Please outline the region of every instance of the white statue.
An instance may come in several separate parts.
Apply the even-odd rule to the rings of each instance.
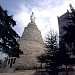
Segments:
[[[33,11],[30,17],[31,23],[35,23],[35,17]]]

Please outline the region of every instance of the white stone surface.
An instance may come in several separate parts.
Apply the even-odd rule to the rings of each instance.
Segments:
[[[10,68],[0,68],[0,73],[13,73],[14,71],[14,69]]]
[[[0,73],[0,75],[35,75],[33,74],[37,71],[33,70],[25,70],[23,71],[18,71],[11,73]]]
[[[17,66],[25,68],[28,67],[26,68],[31,68],[40,66],[40,62],[39,64],[36,58],[38,56],[42,54],[43,53],[44,53],[45,48],[44,47],[44,43],[42,38],[41,33],[37,27],[35,23],[29,23],[27,27],[25,27],[24,31],[20,40],[18,41],[20,45],[20,49],[24,52],[24,54],[20,56],[20,58],[16,60],[16,62],[15,66],[17,67]]]

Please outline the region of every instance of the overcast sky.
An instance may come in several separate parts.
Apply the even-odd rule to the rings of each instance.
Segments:
[[[69,10],[69,6],[70,2],[73,6],[74,7],[75,7],[74,2],[75,4],[75,0],[0,0],[0,5],[4,8],[2,9],[6,9],[8,12],[8,14],[13,15],[14,20],[17,21],[17,24],[15,28],[14,28],[19,35],[21,36],[23,32],[25,26],[26,27],[27,25],[30,21],[30,16],[32,12],[33,11],[36,18],[36,22],[35,20],[37,26],[41,32],[42,33],[42,37],[45,38],[45,36],[48,32],[50,28],[54,29],[57,33],[58,31],[58,23],[57,16],[61,16],[63,14],[67,11],[68,8]]]
[[[71,3],[73,6],[74,7],[75,0],[0,0],[0,3],[3,8],[7,10],[9,11],[7,12],[11,15],[15,15],[13,17],[15,21],[16,19],[17,23],[17,24],[15,28],[16,32],[21,36],[23,32],[25,26],[26,27],[27,25],[30,21],[30,16],[32,12],[33,11],[35,15],[36,19],[36,24],[41,32],[42,34],[43,39],[48,32],[50,28],[51,28],[58,32],[58,23],[57,16],[61,16],[63,14],[67,11],[68,8],[69,10],[69,4]]]

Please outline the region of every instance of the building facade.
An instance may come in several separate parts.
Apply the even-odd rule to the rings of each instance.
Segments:
[[[59,41],[61,41],[61,38],[66,32],[63,28],[65,25],[67,28],[69,20],[67,19],[69,15],[69,14],[68,10],[67,12],[62,15],[63,16],[58,17],[58,21],[59,29]]]

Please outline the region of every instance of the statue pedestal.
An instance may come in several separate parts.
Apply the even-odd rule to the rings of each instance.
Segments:
[[[40,63],[38,61],[37,57],[41,55],[41,54],[45,52],[45,50],[46,50],[44,46],[44,42],[42,38],[41,33],[37,27],[35,23],[30,22],[27,26],[28,27],[25,27],[24,31],[21,38],[20,38],[18,42],[20,45],[20,50],[24,51],[23,52],[23,55],[19,56],[21,57],[16,59],[15,68],[20,69],[33,69],[37,67],[39,68],[40,67]]]

